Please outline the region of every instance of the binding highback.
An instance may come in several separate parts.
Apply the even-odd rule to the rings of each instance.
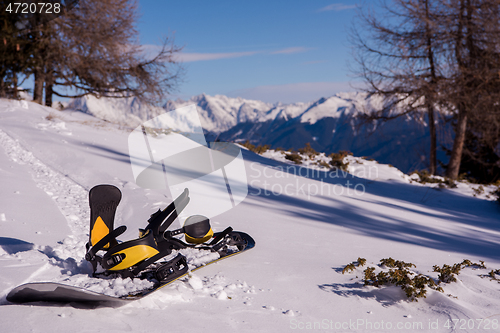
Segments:
[[[114,220],[117,207],[122,197],[121,191],[117,187],[110,185],[98,185],[91,189],[89,193],[89,201],[91,216],[90,225],[89,242],[90,246],[93,246],[112,231],[114,230]],[[117,244],[116,239],[113,238],[102,247],[104,248],[108,248]]]

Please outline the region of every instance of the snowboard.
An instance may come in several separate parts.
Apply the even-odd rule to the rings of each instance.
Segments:
[[[58,302],[62,303],[81,302],[92,302],[96,303],[115,302],[127,302],[140,299],[168,285],[169,285],[186,276],[191,272],[197,271],[208,265],[212,264],[233,256],[238,255],[251,249],[255,246],[255,241],[251,236],[243,232],[236,232],[248,243],[244,250],[226,254],[217,259],[196,268],[180,276],[176,279],[165,283],[158,283],[151,288],[141,291],[137,291],[132,294],[121,296],[112,296],[77,287],[54,282],[41,282],[27,283],[19,286],[10,291],[6,298],[8,302],[15,303],[44,302]],[[217,233],[213,235],[217,237]]]

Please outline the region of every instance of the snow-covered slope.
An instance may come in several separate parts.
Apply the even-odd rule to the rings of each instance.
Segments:
[[[278,151],[270,149],[260,154],[265,157],[285,164],[284,168],[298,168],[299,170],[307,168],[307,173],[314,174],[314,172],[323,172],[337,178],[344,177],[349,174],[357,178],[371,180],[389,180],[393,181],[413,184],[416,186],[424,186],[438,191],[445,189],[450,192],[491,201],[497,200],[497,194],[498,186],[492,184],[488,185],[482,185],[471,183],[466,180],[455,181],[447,180],[443,177],[439,176],[429,176],[435,181],[426,183],[422,181],[418,173],[414,173],[407,175],[391,165],[381,164],[373,159],[369,160],[365,158],[348,155],[342,158],[342,161],[345,165],[345,170],[332,171],[331,158],[322,153],[316,154],[310,154],[298,152],[293,152],[303,159],[299,162],[293,162],[285,157],[292,153],[285,151]]]
[[[136,127],[146,120],[153,118],[164,112],[164,109],[143,103],[136,97],[120,98],[97,98],[94,96],[89,95],[72,100],[66,107],[68,109],[80,111],[110,122],[133,128]]]
[[[160,190],[145,190],[135,184],[129,160],[127,145],[128,130],[79,112],[58,111],[31,103],[0,100],[0,298],[0,324],[4,332],[196,332],[284,332],[301,330],[369,332],[404,331],[433,332],[481,332],[498,330],[500,302],[498,282],[483,276],[500,267],[498,248],[500,236],[498,204],[446,189],[434,188],[413,183],[396,168],[352,162],[353,174],[326,172],[280,162],[245,151],[244,156],[250,195],[235,208],[212,219],[213,231],[220,231],[229,225],[252,235],[258,245],[249,252],[207,267],[142,300],[121,307],[69,305],[12,305],[4,299],[11,288],[28,281],[53,280],[84,283],[73,279],[81,277],[89,281],[89,267],[82,258],[88,236],[89,211],[86,193],[96,184],[115,184],[123,193],[123,199],[118,208],[115,225],[126,225],[129,230],[119,238],[125,240],[136,238],[137,228],[144,226],[151,213],[169,203],[170,199]],[[411,303],[398,286],[362,286],[363,267],[342,275],[343,267],[360,257],[366,258],[368,266],[380,271],[379,260],[388,257],[416,264],[411,270],[438,279],[432,266],[462,262],[465,258],[475,262],[483,259],[488,269],[463,268],[457,282],[443,285],[444,293],[428,289],[427,298]],[[375,176],[362,177],[360,168],[365,168]]]

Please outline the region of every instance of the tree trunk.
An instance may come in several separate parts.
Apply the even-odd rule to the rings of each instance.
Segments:
[[[7,96],[7,90],[5,82],[3,77],[0,74],[0,98],[3,98]]]
[[[433,106],[429,103],[427,107],[428,113],[428,117],[430,136],[430,158],[429,171],[431,175],[435,175],[437,171],[437,157],[436,148],[437,144],[436,133],[435,118],[435,114]]]
[[[448,178],[455,179],[458,177],[460,168],[462,154],[465,138],[467,123],[466,107],[463,102],[458,104],[457,108],[458,110],[458,117],[455,132],[455,136],[452,150],[448,166],[446,171],[446,175]],[[459,11],[457,29],[455,43],[455,56],[458,67],[461,74],[466,73],[467,65],[462,58],[462,43],[464,36],[464,27],[468,29],[470,21],[466,21],[466,17],[470,12],[469,7],[470,3],[466,0],[459,1],[460,10]],[[469,35],[465,33],[465,39]],[[471,46],[467,43],[469,47],[469,51]]]
[[[17,99],[18,99],[19,95],[18,94],[18,86],[17,73],[13,73],[13,77],[12,80],[13,84],[12,91],[12,98]]]
[[[43,104],[43,92],[44,78],[43,71],[38,68],[34,71],[35,76],[34,83],[33,101],[39,104]]]
[[[457,123],[455,131],[455,137],[453,147],[451,154],[449,163],[447,168],[446,177],[453,179],[457,179],[459,174],[461,160],[465,137],[467,125],[467,116],[465,111],[462,107],[459,111]]]
[[[437,146],[434,103],[434,90],[437,82],[435,60],[434,58],[433,37],[430,24],[431,19],[429,11],[429,5],[427,0],[425,0],[425,8],[426,30],[425,30],[427,45],[427,59],[429,63],[431,79],[430,86],[425,99],[426,100],[431,143],[430,141],[430,158],[429,171],[431,175],[435,175],[437,171],[437,159],[436,154]]]
[[[53,86],[53,74],[52,72],[48,72],[46,75],[45,80],[45,105],[49,107],[52,107]]]

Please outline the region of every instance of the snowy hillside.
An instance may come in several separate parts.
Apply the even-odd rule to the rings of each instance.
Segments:
[[[142,103],[135,97],[123,98],[97,98],[93,96],[86,96],[80,98],[74,99],[65,107],[68,109],[75,110],[83,112],[104,120],[132,128],[137,126],[144,121],[153,118],[165,111],[161,108]]]
[[[327,153],[348,150],[359,156],[365,156],[393,165],[406,172],[428,168],[428,153],[430,142],[427,126],[424,120],[406,116],[388,122],[376,121],[369,123],[363,122],[360,116],[382,107],[382,101],[376,97],[367,97],[365,93],[341,93],[309,103],[279,104],[274,105],[258,101],[239,98],[230,98],[222,95],[210,96],[204,94],[194,97],[187,101],[169,101],[163,108],[167,110],[172,110],[189,105],[195,104],[199,111],[203,127],[213,139],[217,138],[224,141],[241,142],[249,141],[257,145],[269,144],[272,148],[297,149],[304,147],[309,142],[314,149]],[[79,110],[97,117],[129,127],[136,127],[139,123],[165,112],[162,108],[149,106],[141,103],[135,98],[119,99],[98,99],[88,96],[72,101],[67,109]],[[445,138],[449,138],[449,125],[440,128],[439,137],[441,144],[446,144]],[[442,162],[447,162],[447,156],[438,148],[438,157]],[[177,120],[173,120],[168,124],[174,124]]]
[[[495,202],[474,197],[466,191],[420,185],[394,167],[352,157],[348,172],[333,172],[277,160],[243,150],[249,188],[249,196],[236,207],[212,219],[213,231],[221,231],[227,226],[247,232],[256,239],[256,247],[248,252],[207,267],[141,300],[122,306],[111,305],[53,304],[14,305],[5,300],[7,292],[21,283],[32,281],[64,281],[81,285],[93,284],[88,265],[83,258],[89,223],[88,190],[98,184],[114,184],[123,192],[123,200],[118,207],[115,226],[127,225],[127,232],[118,238],[122,240],[134,239],[151,214],[171,201],[164,191],[144,189],[136,185],[130,164],[127,138],[131,129],[100,120],[82,112],[58,111],[35,104],[1,99],[0,105],[0,321],[3,332],[286,332],[299,330],[348,332],[489,332],[498,331],[500,316],[500,261],[498,251],[500,239],[499,208]],[[455,282],[441,283],[442,292],[426,286],[426,297],[411,303],[400,287],[394,285],[364,286],[362,280],[367,267],[379,274],[390,271],[388,266],[380,265],[380,260],[389,257],[416,265],[408,268],[410,276],[418,274],[437,282],[440,276],[432,267],[462,263],[466,258],[475,264],[484,259],[486,269],[473,265],[463,267]],[[367,259],[363,267],[353,264],[351,270],[345,267],[359,258]],[[286,116],[306,117],[297,109]]]

